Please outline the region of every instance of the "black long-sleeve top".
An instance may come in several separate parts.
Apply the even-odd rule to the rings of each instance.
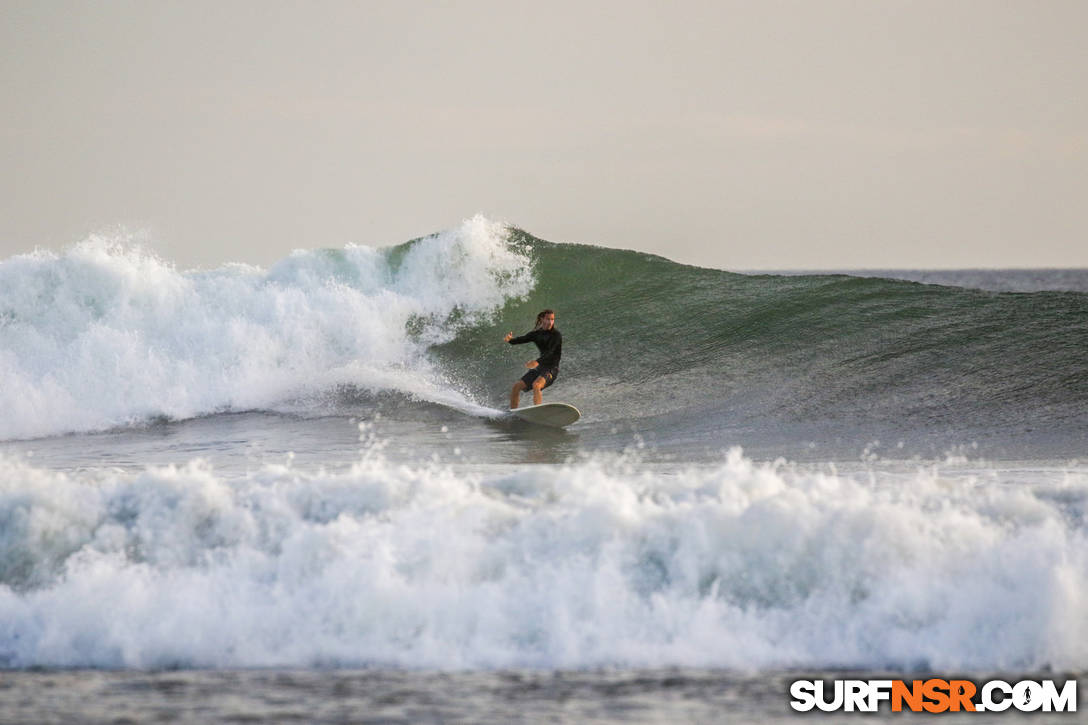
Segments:
[[[562,337],[559,331],[554,328],[550,330],[537,329],[529,332],[522,336],[509,339],[509,343],[513,345],[531,342],[535,343],[541,355],[536,359],[539,365],[545,367],[558,367],[562,352]]]

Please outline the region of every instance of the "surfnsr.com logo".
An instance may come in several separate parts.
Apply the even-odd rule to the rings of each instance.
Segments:
[[[796,680],[790,686],[791,706],[796,711],[805,712],[817,709],[826,712],[877,712],[883,703],[888,703],[892,712],[906,711],[935,713],[958,712],[1001,712],[1010,710],[1022,712],[1077,712],[1077,680],[1067,680],[1060,686],[1053,680],[1027,680],[1011,683],[1001,680],[991,680],[979,685],[969,680],[932,679],[907,682],[903,680]]]

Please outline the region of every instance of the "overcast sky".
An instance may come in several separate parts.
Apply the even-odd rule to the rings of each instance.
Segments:
[[[360,243],[383,246],[454,226],[476,212],[519,226],[542,238],[644,250],[689,263],[729,269],[1011,267],[1088,266],[1088,1],[855,1],[491,2],[73,2],[0,0],[0,257],[40,247],[63,248],[95,231],[128,229],[184,268],[238,260],[266,265],[295,249]]]

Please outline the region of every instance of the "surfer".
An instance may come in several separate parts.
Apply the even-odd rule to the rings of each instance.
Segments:
[[[510,410],[518,409],[521,391],[532,389],[534,405],[540,405],[542,401],[542,390],[552,384],[558,375],[558,369],[562,351],[562,338],[560,332],[554,327],[556,316],[554,310],[546,309],[537,315],[535,328],[521,337],[514,337],[511,331],[504,336],[504,341],[513,345],[531,342],[535,343],[540,353],[539,357],[524,364],[530,370],[512,386],[510,399]]]

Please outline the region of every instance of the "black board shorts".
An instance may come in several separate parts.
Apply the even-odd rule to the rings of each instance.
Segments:
[[[558,367],[546,367],[537,365],[537,367],[529,370],[526,374],[522,376],[521,381],[525,384],[526,388],[531,390],[534,381],[539,377],[544,376],[546,380],[544,388],[549,387],[555,380],[558,376]]]

